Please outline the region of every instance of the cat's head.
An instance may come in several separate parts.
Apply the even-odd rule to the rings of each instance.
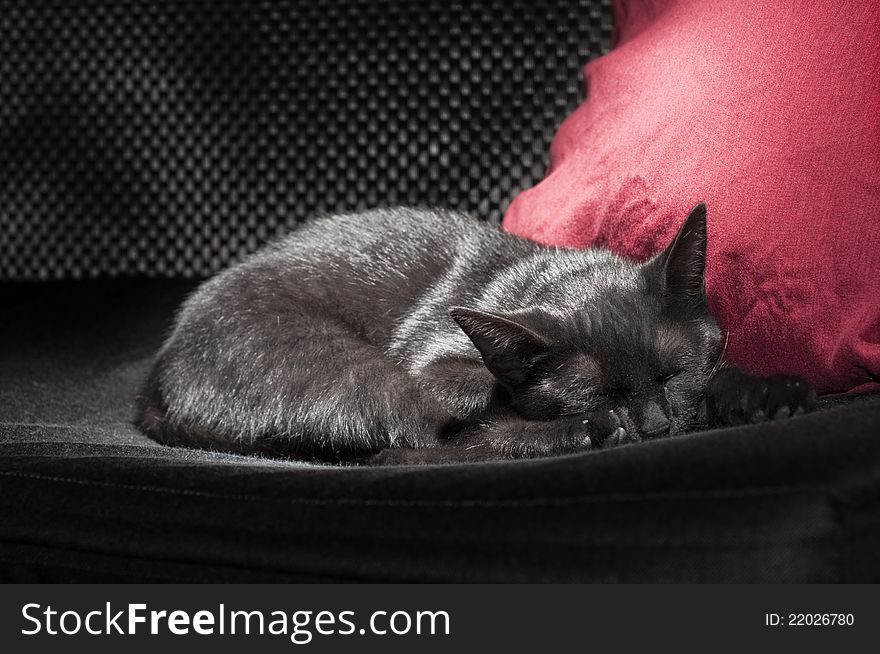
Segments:
[[[450,313],[481,353],[483,361],[505,391],[510,408],[526,419],[541,420],[613,409],[623,418],[626,429],[646,438],[678,433],[697,423],[705,386],[721,356],[721,333],[707,303],[704,286],[706,242],[706,209],[702,203],[693,209],[670,245],[662,252],[642,265],[609,256],[613,270],[585,270],[583,283],[590,286],[589,302],[563,315],[537,306],[511,313],[494,313],[454,307]]]

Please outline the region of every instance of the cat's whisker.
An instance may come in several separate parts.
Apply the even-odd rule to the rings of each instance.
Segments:
[[[714,376],[721,368],[724,364],[726,352],[728,346],[730,335],[729,330],[725,332],[725,341],[718,359],[713,367],[709,376],[710,378]]]

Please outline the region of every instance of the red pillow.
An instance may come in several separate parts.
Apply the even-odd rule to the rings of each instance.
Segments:
[[[822,394],[878,388],[880,373],[880,3],[835,1],[746,3],[727,0],[618,0],[615,7],[617,34],[615,50],[585,66],[589,97],[561,126],[551,146],[551,167],[544,181],[519,195],[506,212],[504,228],[547,244],[582,246],[600,245],[637,258],[647,258],[667,245],[695,202],[705,201],[708,208],[707,291],[713,308],[728,336],[727,359],[757,373],[789,372],[805,375]]]

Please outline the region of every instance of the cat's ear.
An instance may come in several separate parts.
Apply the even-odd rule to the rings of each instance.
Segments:
[[[706,258],[707,233],[705,204],[699,203],[692,209],[670,245],[662,252],[646,264],[646,268],[663,295],[671,301],[693,307],[697,306],[702,307],[706,304],[704,279]]]
[[[549,349],[549,343],[545,338],[513,318],[504,315],[459,307],[450,309],[450,315],[475,345],[482,357],[484,364],[495,377],[504,384],[514,386],[524,381],[528,366]]]

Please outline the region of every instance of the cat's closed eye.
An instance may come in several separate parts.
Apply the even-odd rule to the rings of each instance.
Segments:
[[[626,387],[611,387],[603,390],[598,393],[598,397],[609,400],[620,401],[626,398],[632,391]]]

